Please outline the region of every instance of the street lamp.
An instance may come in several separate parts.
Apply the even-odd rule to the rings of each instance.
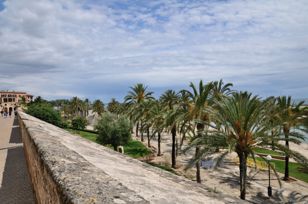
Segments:
[[[270,162],[272,159],[271,155],[267,155],[266,157],[268,164],[268,173],[269,179],[268,192],[268,196],[271,197],[272,195],[272,189],[270,181],[271,180],[270,175]]]

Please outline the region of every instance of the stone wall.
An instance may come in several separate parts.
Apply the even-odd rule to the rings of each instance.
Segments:
[[[102,146],[75,135],[72,135],[64,130],[37,119],[22,112],[19,112],[19,120],[24,146],[29,172],[38,203],[77,203],[155,203],[241,203],[242,201],[236,198],[219,194],[212,193],[202,186],[188,180],[165,171],[120,154]]]
[[[149,203],[134,192],[121,185],[121,183],[113,179],[92,165],[75,152],[62,145],[60,140],[49,133],[58,128],[39,120],[19,111],[19,120],[24,146],[30,176],[38,203],[48,204],[67,203],[134,203]]]

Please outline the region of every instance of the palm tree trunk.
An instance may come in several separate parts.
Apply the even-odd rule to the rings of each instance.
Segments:
[[[201,183],[200,167],[200,163],[198,160],[196,163],[196,177],[197,183]],[[195,155],[196,159],[197,158],[197,154],[198,155],[200,151],[200,147],[198,145],[196,148]]]
[[[289,179],[289,156],[286,155],[285,158],[285,172],[284,179],[282,180],[288,181]]]
[[[161,134],[162,133],[158,132],[158,151],[157,156],[160,156],[161,154]]]
[[[141,123],[140,132],[141,130],[141,141],[144,142],[144,136],[143,127],[143,123]]]
[[[240,198],[244,200],[245,200],[246,194],[246,182],[247,174],[246,176],[247,168],[247,154],[243,152],[237,152],[238,156],[239,156],[239,160],[240,164],[239,163],[240,175]]]
[[[148,126],[147,128],[147,135],[148,143],[148,147],[151,147],[150,140],[150,131]]]
[[[198,183],[201,183],[200,166],[200,162],[199,159],[198,159],[196,163],[196,179]],[[197,133],[199,136],[200,138],[202,133],[203,132],[205,127],[204,124],[198,123],[197,126]],[[198,158],[199,153],[200,151],[200,147],[198,146],[196,147],[195,158]]]
[[[176,128],[175,124],[172,128],[171,132],[172,134],[172,168],[176,168],[176,153],[175,148],[176,148],[175,146],[176,132]]]
[[[285,160],[285,169],[284,176],[283,180],[288,181],[289,179],[289,157],[288,153],[286,153]],[[284,128],[285,138],[285,145],[288,150],[289,148],[289,140],[288,142],[289,136],[289,130],[286,128]]]
[[[180,151],[182,149],[183,143],[186,138],[186,133],[184,132],[180,142]]]
[[[178,141],[178,137],[176,137],[176,156],[178,156],[179,152],[179,146]]]
[[[139,125],[139,120],[136,125],[136,134],[135,132],[136,136],[137,137],[138,137]]]
[[[141,134],[141,141],[144,142],[144,134],[142,129]]]
[[[275,149],[274,142],[274,130],[272,130],[271,133],[271,139],[272,139],[271,144],[271,148],[274,152]]]

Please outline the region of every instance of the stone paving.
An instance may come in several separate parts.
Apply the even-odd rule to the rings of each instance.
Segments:
[[[27,170],[26,162],[25,160],[21,137],[19,131],[18,121],[12,115],[11,119],[10,117],[4,118],[0,117],[0,204],[30,204],[35,203],[32,188]]]

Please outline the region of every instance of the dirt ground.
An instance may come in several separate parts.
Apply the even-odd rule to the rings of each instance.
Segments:
[[[247,193],[246,197],[247,201],[254,203],[308,203],[308,183],[298,180],[294,180],[286,182],[282,180],[283,175],[279,174],[282,186],[280,188],[278,180],[274,173],[271,171],[271,184],[273,192],[273,196],[270,199],[267,194],[268,182],[268,170],[258,170],[254,168],[249,168],[248,173]],[[213,191],[216,192],[222,192],[234,196],[239,196],[239,168],[237,162],[237,156],[234,152],[228,154],[220,167],[214,169],[210,168],[210,169],[201,168],[201,173],[202,183]],[[161,151],[163,155],[152,158],[151,162],[168,165],[171,163],[171,136],[166,133],[162,134]],[[177,156],[177,167],[176,172],[192,180],[195,180],[195,168],[184,171],[186,165],[194,154],[194,150]],[[303,144],[300,148],[302,153],[307,157],[308,153],[308,144]],[[151,141],[152,149],[157,150],[157,141],[155,137]],[[292,144],[291,146],[294,150],[299,149],[299,147]],[[147,138],[144,136],[144,144],[147,145]],[[218,155],[210,155],[215,158]],[[134,139],[140,140],[140,137]]]

